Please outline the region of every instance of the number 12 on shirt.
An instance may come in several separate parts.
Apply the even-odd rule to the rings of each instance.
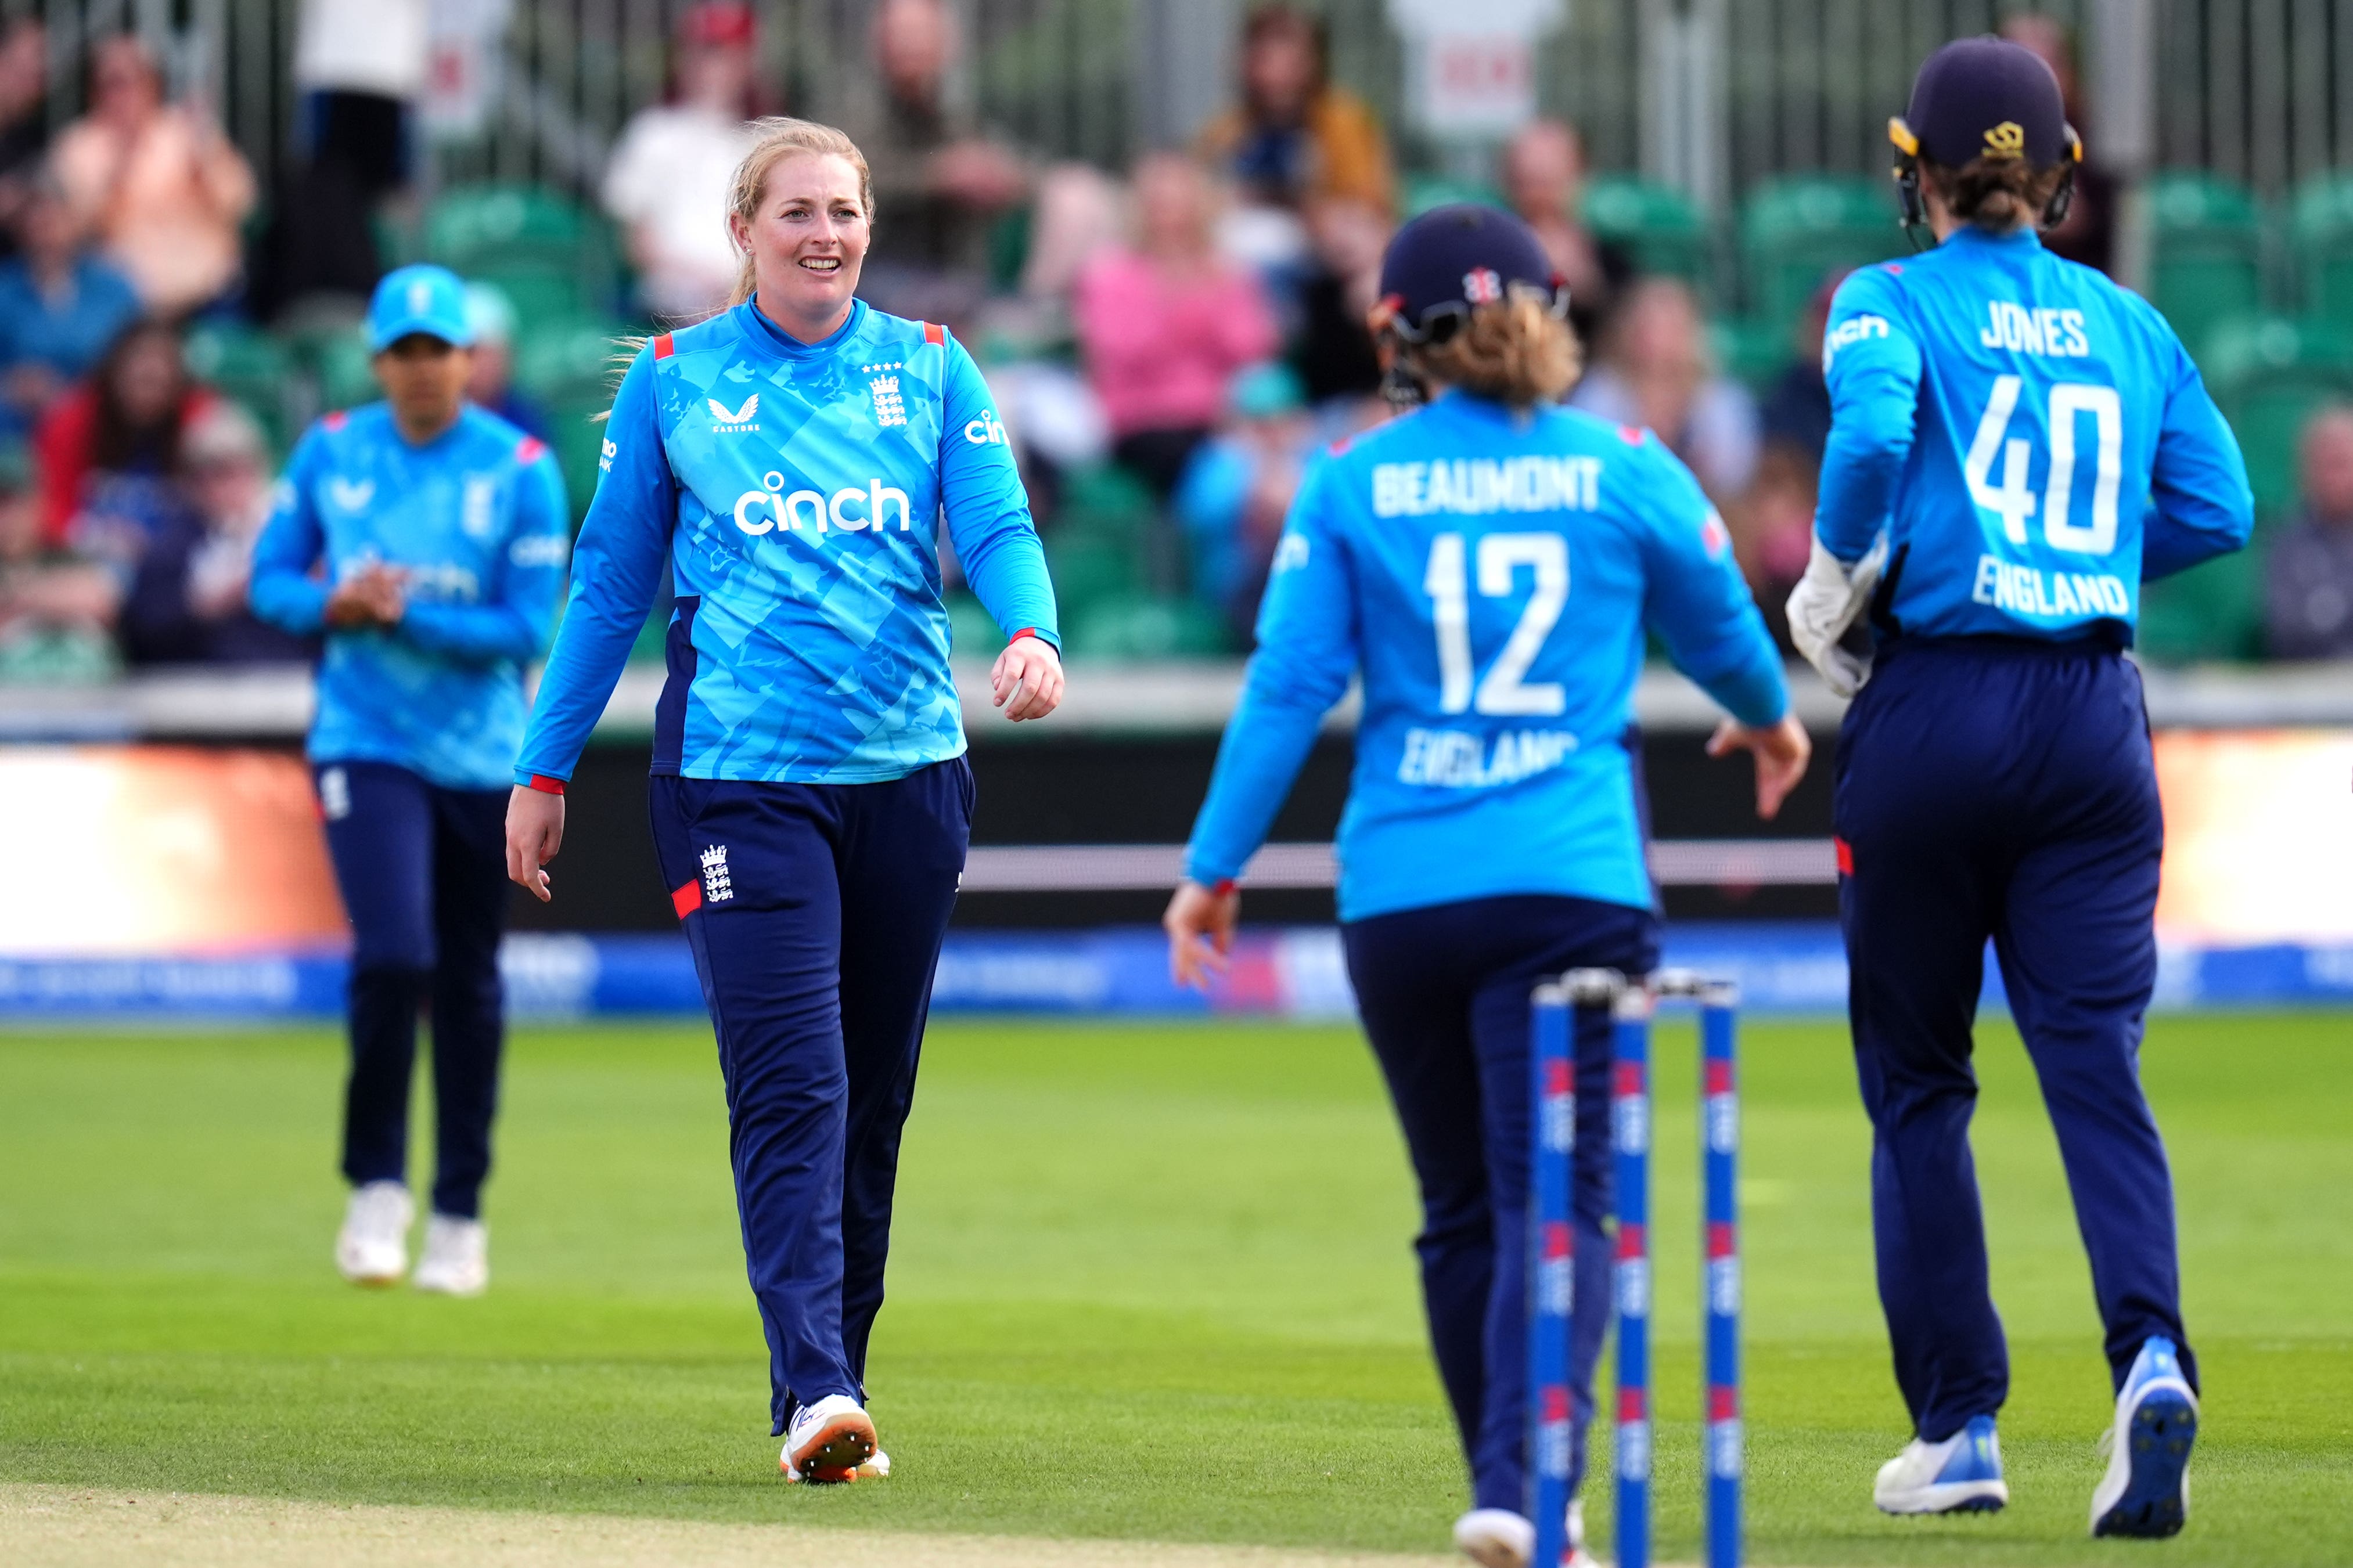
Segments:
[[[1481,537],[1476,549],[1477,589],[1483,598],[1509,597],[1521,567],[1533,571],[1534,589],[1510,637],[1475,688],[1465,538],[1459,532],[1446,532],[1432,539],[1424,585],[1430,597],[1440,677],[1440,708],[1447,715],[1469,711],[1499,716],[1551,716],[1566,711],[1565,689],[1559,682],[1525,683],[1524,679],[1562,613],[1570,586],[1566,541],[1556,532],[1492,533]]]

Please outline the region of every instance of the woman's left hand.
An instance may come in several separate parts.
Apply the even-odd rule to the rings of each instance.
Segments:
[[[1059,655],[1052,646],[1036,636],[1024,636],[1008,644],[993,666],[990,678],[994,703],[1012,721],[1045,718],[1059,706],[1064,691],[1064,676]]]

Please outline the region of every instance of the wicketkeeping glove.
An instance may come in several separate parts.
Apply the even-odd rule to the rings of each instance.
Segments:
[[[1864,615],[1889,557],[1889,539],[1883,532],[1852,568],[1843,564],[1816,539],[1812,542],[1808,568],[1788,600],[1787,611],[1791,637],[1800,654],[1820,672],[1828,687],[1841,698],[1852,699],[1870,677],[1874,652]]]

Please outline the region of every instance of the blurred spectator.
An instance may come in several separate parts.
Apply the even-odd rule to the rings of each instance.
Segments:
[[[2073,205],[2065,223],[2042,236],[2044,245],[2055,254],[2109,273],[2115,258],[2116,210],[2120,193],[2117,181],[2094,160],[2099,151],[2082,100],[2074,50],[2067,31],[2054,19],[2043,15],[2023,14],[2008,18],[2000,28],[2000,36],[2031,50],[2044,60],[2059,80],[2068,121],[2084,139],[2087,161],[2077,170]]]
[[[978,133],[955,82],[965,41],[943,0],[882,0],[873,13],[871,37],[876,89],[851,97],[844,124],[870,162],[875,199],[872,241],[859,289],[862,298],[892,313],[956,324],[968,322],[988,291],[992,226],[1028,196],[1029,175],[1011,151]]]
[[[1806,568],[1810,553],[1820,467],[1831,420],[1831,405],[1821,364],[1822,338],[1841,272],[1825,279],[1791,331],[1792,361],[1770,386],[1760,406],[1761,453],[1746,503],[1727,517],[1743,566],[1777,640],[1790,651],[1786,620],[1786,599]]]
[[[624,227],[642,307],[653,315],[672,320],[700,319],[724,306],[740,266],[724,222],[733,172],[756,137],[748,122],[755,109],[756,28],[748,5],[706,0],[688,9],[679,24],[672,69],[671,100],[640,110],[627,122],[609,164],[601,196],[606,208]]]
[[[54,402],[90,370],[121,330],[141,315],[137,295],[121,273],[87,250],[78,219],[53,181],[39,180],[17,212],[18,255],[0,264],[0,440],[18,444]]]
[[[124,654],[132,664],[300,662],[312,656],[311,644],[259,621],[248,609],[248,590],[254,544],[270,510],[270,476],[266,441],[252,417],[233,403],[217,402],[192,422],[182,445],[178,505],[141,557],[117,622]]]
[[[1134,174],[1138,244],[1103,252],[1081,273],[1075,318],[1085,363],[1113,433],[1113,456],[1165,499],[1173,489],[1189,456],[1224,416],[1229,384],[1236,371],[1275,352],[1278,333],[1257,281],[1222,260],[1212,245],[1213,206],[1211,187],[1200,168],[1184,156],[1164,153],[1145,157]]]
[[[425,88],[428,52],[428,0],[302,0],[293,66],[294,81],[301,95],[301,158],[274,191],[272,220],[257,250],[246,303],[256,319],[276,320],[296,304],[321,297],[364,300],[383,269],[373,223],[380,202],[407,182],[414,132],[411,105]]]
[[[523,432],[546,443],[550,438],[550,426],[544,408],[513,384],[513,344],[518,326],[518,314],[505,292],[493,284],[478,281],[466,285],[466,320],[474,335],[466,395],[468,400],[513,424]]]
[[[108,679],[116,672],[116,663],[110,629],[120,591],[110,574],[45,542],[27,455],[20,446],[0,446],[0,683],[77,683]]]
[[[1501,157],[1501,179],[1509,205],[1533,230],[1570,291],[1570,318],[1582,342],[1591,344],[1614,297],[1633,276],[1633,265],[1622,248],[1596,236],[1582,218],[1582,204],[1588,167],[1582,137],[1573,126],[1556,120],[1538,120],[1523,128],[1506,145]]]
[[[2269,652],[2280,659],[2353,658],[2353,407],[2337,405],[2316,413],[2306,423],[2301,438],[2301,505],[2295,521],[2272,545],[2267,563],[2266,618]]]
[[[117,337],[87,381],[56,403],[37,428],[33,447],[38,463],[44,537],[113,562],[128,574],[162,510],[150,493],[157,487],[168,487],[178,465],[183,431],[213,400],[211,393],[192,384],[175,328],[152,320],[132,325]]]
[[[0,251],[14,252],[17,215],[45,163],[50,141],[46,102],[47,73],[47,33],[38,19],[18,16],[0,30]]]
[[[1207,162],[1235,178],[1251,202],[1303,211],[1315,200],[1338,197],[1364,203],[1386,216],[1395,211],[1394,178],[1386,138],[1377,119],[1361,100],[1328,81],[1328,43],[1324,23],[1287,5],[1273,4],[1253,9],[1244,26],[1240,60],[1240,102],[1207,125],[1196,149]]]
[[[1300,378],[1286,365],[1269,362],[1248,368],[1234,380],[1229,419],[1221,432],[1198,447],[1187,465],[1173,500],[1187,536],[1194,595],[1223,617],[1242,646],[1248,647],[1274,550],[1315,436]]]
[[[236,285],[240,275],[239,225],[255,203],[255,184],[251,170],[205,107],[166,104],[160,69],[145,45],[133,37],[108,38],[94,52],[90,111],[61,132],[52,159],[55,171],[75,210],[111,258],[128,275],[149,311],[175,317],[217,301]]]
[[[1377,391],[1383,374],[1366,318],[1377,297],[1381,258],[1393,227],[1384,212],[1362,201],[1335,197],[1314,203],[1308,214],[1314,264],[1298,289],[1299,321],[1289,357],[1309,401],[1320,405],[1336,398],[1368,396]]]
[[[1607,420],[1651,430],[1692,468],[1717,505],[1726,506],[1745,494],[1757,468],[1759,444],[1757,408],[1745,389],[1714,371],[1703,320],[1690,289],[1677,279],[1655,277],[1639,280],[1628,290],[1603,332],[1600,363],[1581,381],[1569,402]]]

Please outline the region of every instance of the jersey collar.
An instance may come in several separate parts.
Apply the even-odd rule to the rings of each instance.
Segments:
[[[2028,247],[2033,248],[2042,248],[2042,241],[2033,225],[2029,224],[2005,234],[1991,234],[1973,224],[1963,224],[1943,243],[1948,247],[1958,242],[1995,247]]]
[[[870,309],[864,300],[853,298],[851,310],[842,326],[826,339],[815,343],[805,343],[782,331],[760,311],[754,299],[733,308],[740,330],[748,340],[786,359],[808,359],[828,356],[862,329]]]

